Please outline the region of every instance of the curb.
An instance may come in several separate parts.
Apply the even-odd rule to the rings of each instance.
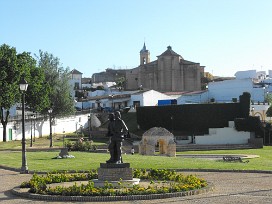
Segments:
[[[22,192],[21,193],[20,188],[15,188],[11,190],[12,194],[23,197],[32,199],[52,201],[72,201],[85,202],[89,202],[106,201],[104,202],[113,201],[118,201],[139,200],[144,200],[161,199],[177,197],[196,195],[206,193],[210,191],[214,190],[214,185],[209,183],[208,186],[201,189],[199,189],[183,192],[170,193],[160,194],[138,195],[118,196],[97,196],[93,197],[89,196],[66,196],[46,195],[34,194],[26,192]]]
[[[170,170],[174,170],[178,172],[226,172],[243,173],[257,173],[272,174],[272,170],[246,170],[224,169],[172,169]],[[0,168],[3,169],[9,170],[17,172],[20,172],[20,168],[9,167],[4,165],[1,165],[0,163]],[[29,174],[35,174],[33,173],[41,174],[45,174],[49,172],[35,171],[31,171],[30,169]],[[81,171],[69,170],[71,171],[66,171],[64,172],[74,173],[78,172],[79,173],[83,173],[87,171]],[[147,169],[145,170],[149,170],[151,169]]]

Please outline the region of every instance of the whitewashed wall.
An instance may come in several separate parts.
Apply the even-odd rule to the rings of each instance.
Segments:
[[[247,70],[245,71],[237,71],[235,74],[236,79],[240,79],[253,78],[257,78],[257,74],[256,70]]]
[[[239,100],[239,96],[243,94],[243,92],[249,92],[251,95],[251,99],[255,102],[259,102],[257,101],[263,102],[265,97],[266,97],[267,91],[269,91],[269,87],[265,89],[261,87],[255,87],[254,88],[252,79],[247,78],[249,79],[240,79],[228,80],[217,82],[213,82],[209,83],[208,87],[209,95],[209,99],[214,98],[216,103],[217,102],[228,102],[232,101],[232,98],[237,98],[237,100]]]
[[[63,133],[64,130],[65,132],[66,133],[71,133],[76,131],[80,129],[81,125],[86,128],[87,126],[88,128],[88,117],[89,113],[84,115],[80,115],[72,117],[56,119],[54,124],[52,126],[52,134],[59,134]],[[48,118],[44,118],[46,119],[37,119],[35,123],[35,137],[44,137],[49,135],[50,131],[49,121]],[[8,123],[7,130],[7,141],[9,141],[9,129],[13,130],[12,131],[12,140],[21,140],[22,138],[22,126],[21,121],[16,122],[18,123],[12,122]],[[31,135],[31,120],[26,120],[25,123],[25,135],[26,139],[30,139]],[[3,141],[3,128],[1,124],[0,125],[0,141]],[[32,134],[34,138],[34,121],[32,121]]]
[[[248,144],[249,142],[250,137],[251,133],[250,132],[236,131],[234,127],[234,123],[235,122],[231,121],[229,123],[229,127],[221,128],[210,128],[209,130],[209,134],[207,135],[198,135],[194,136],[194,144],[203,145],[218,145],[239,144]],[[193,142],[192,136],[188,136],[188,140],[176,140],[177,144],[189,144]]]
[[[195,144],[205,145],[224,144],[248,144],[250,137],[250,132],[236,131],[234,127],[234,122],[232,121],[229,122],[229,127],[221,128],[213,128],[209,129],[209,135],[199,136],[195,136]]]
[[[90,97],[99,96],[105,95],[106,92],[103,90],[95,90],[97,91],[89,92],[88,93],[89,98]]]
[[[172,99],[173,98],[162,93],[158,92],[154,90],[149,90],[149,91],[138,93],[132,94],[130,99],[128,103],[129,106],[133,106],[133,102],[136,101],[140,101],[140,106],[157,106],[158,104],[158,100],[168,99]]]
[[[79,102],[75,102],[75,107],[77,107],[81,109],[82,109],[83,106],[83,109],[87,109],[91,108],[91,101],[82,101],[84,102],[80,101]]]
[[[143,102],[142,106],[157,106],[158,104],[158,100],[171,99],[172,99],[172,98],[166,95],[161,93],[154,90],[149,90],[151,91],[147,91],[143,93]]]
[[[227,102],[232,101],[232,98],[237,98],[237,100],[239,100],[239,96],[243,94],[243,92],[247,92],[252,93],[253,88],[252,79],[236,79],[232,80],[228,80],[217,82],[210,82],[208,85],[209,95],[209,99],[215,98],[215,102]]]
[[[133,107],[133,102],[136,101],[140,101],[140,106],[143,106],[143,97],[142,93],[140,94],[132,94],[129,102],[128,103],[129,106]]]

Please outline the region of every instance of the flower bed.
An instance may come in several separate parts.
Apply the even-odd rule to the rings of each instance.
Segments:
[[[151,169],[150,171],[135,169],[133,178],[139,178],[144,181],[141,186],[141,183],[132,187],[128,187],[122,186],[122,180],[119,182],[117,187],[106,181],[104,187],[95,187],[92,179],[97,179],[97,172],[93,171],[82,173],[73,173],[73,174],[65,172],[53,173],[49,173],[46,175],[40,175],[34,174],[30,181],[22,183],[20,187],[23,188],[30,188],[29,192],[32,193],[46,195],[77,196],[114,196],[137,195],[162,194],[168,193],[183,192],[187,191],[192,190],[200,189],[207,186],[207,182],[203,179],[197,177],[193,175],[184,175],[176,172],[172,170],[160,169]],[[63,182],[74,182],[74,184],[70,186],[52,185],[48,185],[54,183],[61,183]],[[85,184],[79,185],[74,181],[89,181]]]

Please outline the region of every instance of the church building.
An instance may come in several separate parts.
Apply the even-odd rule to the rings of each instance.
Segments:
[[[192,91],[201,90],[201,79],[204,75],[204,66],[200,66],[200,64],[183,59],[183,57],[172,50],[171,46],[168,46],[166,51],[161,54],[162,55],[157,56],[157,60],[150,62],[150,52],[146,48],[145,42],[140,54],[140,65],[134,69],[126,70],[126,89],[131,90],[141,88],[151,89],[162,92]]]

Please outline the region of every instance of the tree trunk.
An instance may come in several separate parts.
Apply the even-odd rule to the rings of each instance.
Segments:
[[[6,142],[7,141],[6,136],[6,128],[7,124],[5,123],[3,124],[2,122],[3,130],[3,142]]]
[[[4,111],[2,107],[1,109],[1,123],[3,127],[3,142],[6,142],[7,140],[6,131],[7,123],[8,123],[9,109],[6,113],[5,121],[4,119]]]

